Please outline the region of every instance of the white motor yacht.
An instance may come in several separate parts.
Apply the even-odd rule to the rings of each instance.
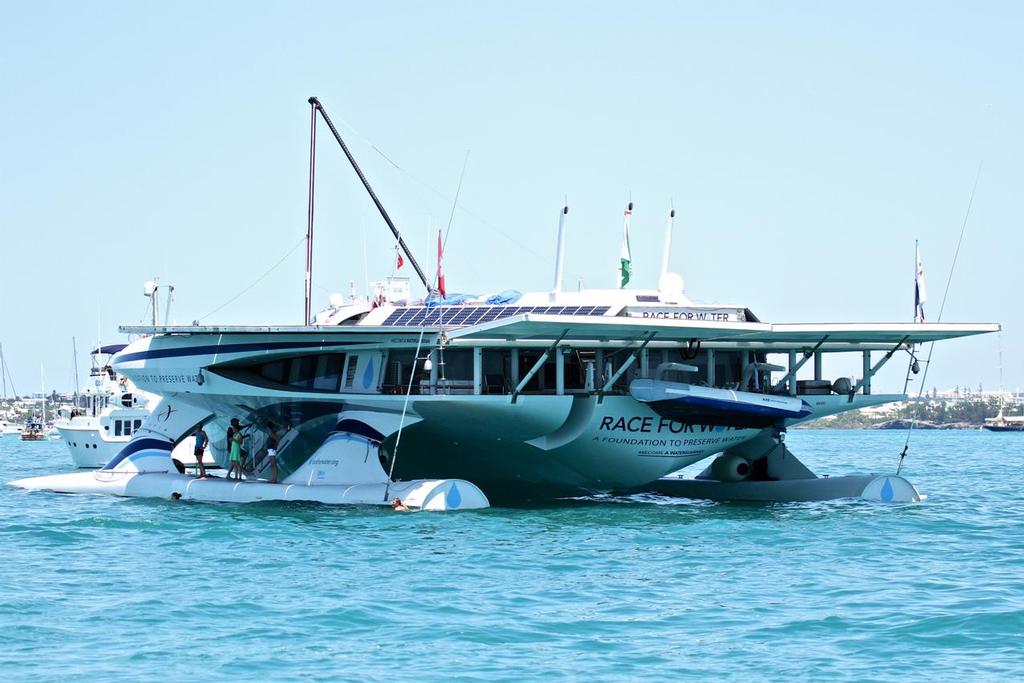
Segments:
[[[54,426],[67,445],[74,463],[78,468],[100,468],[111,460],[131,439],[134,433],[140,429],[159,399],[153,394],[140,390],[128,378],[118,375],[110,364],[110,358],[126,347],[125,343],[97,347],[91,354],[90,386],[78,395],[75,407],[66,415],[55,421]],[[173,457],[187,467],[195,464],[191,439],[186,439],[174,449]],[[213,460],[209,459],[210,466],[215,467]]]

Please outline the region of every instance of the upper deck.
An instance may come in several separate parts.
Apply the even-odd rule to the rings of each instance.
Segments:
[[[558,338],[566,346],[599,344],[629,346],[642,343],[655,346],[701,343],[707,347],[778,351],[816,346],[821,351],[890,349],[895,345],[909,345],[1000,331],[998,323],[763,323],[744,305],[698,305],[684,298],[666,302],[657,290],[593,290],[589,291],[525,294],[513,303],[462,302],[453,304],[385,305],[374,307],[361,302],[331,309],[317,316],[322,324],[302,325],[121,326],[121,332],[149,335],[294,335],[330,338],[364,338],[367,342],[389,345],[389,340],[408,340],[410,335],[444,336],[448,344],[455,346],[533,345],[549,343]]]

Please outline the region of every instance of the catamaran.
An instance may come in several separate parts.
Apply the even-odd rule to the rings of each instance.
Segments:
[[[875,394],[871,378],[898,353],[915,366],[919,344],[997,331],[998,324],[940,323],[769,323],[741,304],[697,304],[685,294],[683,279],[667,269],[673,213],[667,226],[665,255],[658,289],[563,290],[563,268],[568,208],[560,211],[554,281],[551,290],[470,298],[445,296],[442,280],[424,275],[326,114],[313,98],[313,131],[318,111],[328,123],[429,294],[424,300],[412,300],[407,278],[386,279],[372,301],[337,301],[314,317],[310,313],[310,264],[308,247],[304,324],[237,326],[126,326],[122,332],[144,335],[113,358],[114,368],[141,388],[162,397],[159,405],[118,455],[97,472],[14,481],[24,488],[236,500],[304,498],[340,502],[370,502],[406,486],[415,505],[445,509],[486,506],[489,500],[541,499],[599,492],[653,490],[672,495],[719,499],[806,500],[859,496],[882,500],[917,500],[920,494],[898,475],[818,478],[785,446],[787,428],[822,417],[905,399],[905,394]],[[175,474],[170,451],[202,425],[211,438],[214,458],[224,466],[229,458],[226,437],[233,417],[246,429],[250,482],[202,481]],[[823,357],[854,353],[863,360],[860,378],[826,378]],[[707,470],[692,480],[672,475],[688,465],[711,459]],[[268,483],[272,448],[282,484]],[[628,221],[628,211],[621,283],[628,281]]]

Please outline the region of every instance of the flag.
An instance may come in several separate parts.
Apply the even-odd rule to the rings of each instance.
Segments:
[[[402,255],[401,252],[397,251],[397,246],[396,249],[397,257],[396,270],[397,270],[401,268],[404,264],[404,260]]]
[[[437,251],[437,288],[439,293],[442,298],[446,295],[445,279],[442,264],[443,247],[441,231],[439,228],[438,232]]]
[[[633,205],[630,201],[624,213],[624,228],[622,245],[620,257],[620,282],[619,287],[623,289],[630,280],[631,272],[631,258],[629,242],[629,228],[632,212]]]
[[[924,275],[923,266],[919,247],[916,247],[916,262],[915,285],[915,322],[920,323],[925,323],[925,317],[923,305],[927,299]]]

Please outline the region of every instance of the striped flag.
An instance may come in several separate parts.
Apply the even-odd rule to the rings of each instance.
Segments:
[[[925,317],[923,305],[927,299],[922,259],[919,246],[916,245],[916,262],[915,285],[915,322],[920,323],[925,323]]]
[[[620,282],[619,287],[623,289],[630,280],[631,274],[631,257],[629,241],[629,227],[632,213],[633,203],[629,202],[624,213],[623,241],[620,256]]]

